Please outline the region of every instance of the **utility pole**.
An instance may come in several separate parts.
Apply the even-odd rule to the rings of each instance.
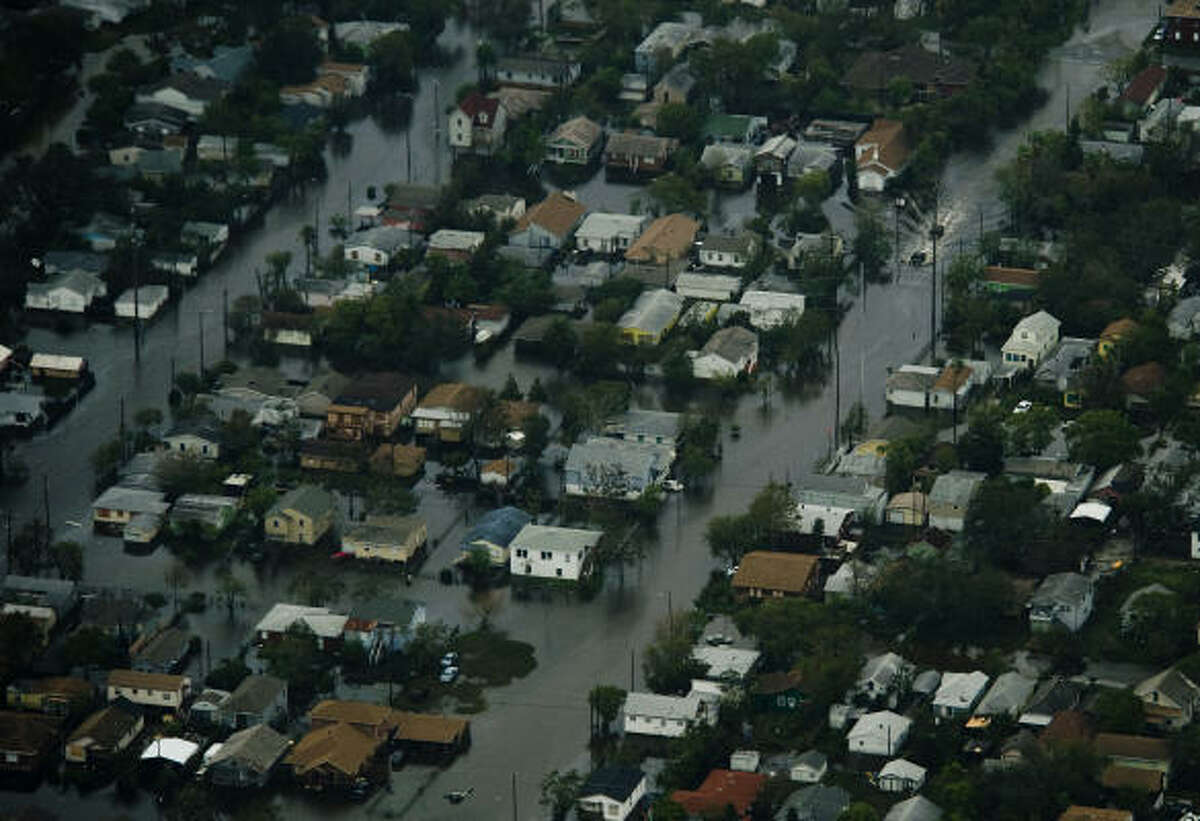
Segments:
[[[48,489],[48,475],[44,473],[43,478],[44,511],[45,515],[46,531],[46,545],[49,546],[51,530],[50,521],[50,505]]]
[[[941,232],[939,217],[939,210],[940,186],[935,184],[934,193],[934,222],[931,230],[932,240],[932,264],[930,294],[930,365],[936,365],[936,336],[937,314],[936,284],[937,274],[937,254],[938,242]]]
[[[840,348],[838,344],[836,325],[832,330],[833,338],[834,359],[835,369],[835,408],[834,431],[834,446],[835,450],[840,450]]]
[[[517,773],[514,771],[512,775],[512,801],[513,821],[518,821],[517,798]]]
[[[630,690],[631,692],[635,690],[634,667],[634,651],[632,648],[630,651]]]
[[[134,301],[134,329],[135,363],[140,366],[140,351],[141,343],[140,334],[141,330],[140,325],[139,288],[138,257],[139,234],[135,223],[131,237]]]
[[[199,366],[200,372],[199,374],[202,384],[204,380],[205,364],[204,335],[203,320],[204,312],[202,310],[197,313],[198,318],[199,338]]]
[[[223,322],[223,338],[222,353],[223,357],[228,358],[228,289],[224,287],[223,292],[222,318]]]
[[[125,398],[123,394],[120,398],[119,434],[120,452],[120,460],[122,464],[125,462],[126,456],[125,413]]]

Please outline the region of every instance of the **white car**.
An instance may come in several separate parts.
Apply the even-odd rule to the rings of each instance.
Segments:
[[[453,683],[459,675],[459,668],[455,666],[448,666],[443,668],[439,676],[439,681],[446,684]]]
[[[1029,412],[1033,408],[1033,403],[1029,400],[1020,400],[1013,410],[1013,414],[1021,414]]]
[[[452,651],[448,652],[441,658],[440,663],[443,668],[454,667],[458,665],[459,656],[457,652]]]
[[[663,482],[664,489],[670,492],[680,492],[684,490],[684,486],[683,483],[675,479],[668,479]]]

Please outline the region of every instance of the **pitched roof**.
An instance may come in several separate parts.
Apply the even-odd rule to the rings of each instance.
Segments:
[[[701,247],[701,251],[708,251],[732,253],[742,253],[749,254],[758,242],[758,236],[751,231],[743,231],[736,234],[711,234],[706,237]]]
[[[778,821],[786,821],[790,812],[794,810],[798,818],[804,821],[836,821],[851,803],[851,795],[841,787],[816,784],[793,791],[780,807],[775,816]]]
[[[515,549],[521,545],[530,549],[545,549],[571,551],[585,551],[594,548],[603,536],[603,531],[539,525],[531,523],[524,526],[511,541],[510,548]]]
[[[328,638],[335,638],[343,634],[347,616],[331,612],[328,608],[282,603],[276,603],[258,623],[255,628],[255,633],[282,633],[299,623],[304,625],[315,635]]]
[[[305,484],[291,490],[278,500],[269,511],[268,515],[275,515],[290,509],[295,510],[310,518],[317,519],[333,511],[335,504],[333,495],[322,488],[315,485]]]
[[[232,734],[208,760],[210,766],[234,758],[258,773],[266,773],[281,758],[290,745],[290,740],[265,724],[258,724]]]
[[[237,686],[223,706],[230,714],[243,713],[260,714],[270,706],[286,688],[287,682],[274,676],[266,675],[249,675]]]
[[[190,681],[186,676],[144,672],[126,669],[110,670],[107,681],[108,686],[131,687],[158,690],[177,690],[185,686]]]
[[[1087,743],[1091,738],[1093,733],[1090,721],[1086,714],[1078,710],[1070,709],[1057,712],[1050,722],[1042,732],[1039,739],[1045,744]]]
[[[739,326],[732,326],[716,331],[705,344],[701,350],[701,354],[714,354],[729,362],[737,362],[741,359],[752,355],[758,346],[758,336],[753,332]]]
[[[527,209],[525,213],[518,221],[513,233],[526,230],[531,224],[535,224],[557,237],[565,238],[585,214],[587,209],[572,195],[556,190],[540,202]]]
[[[937,477],[928,495],[929,501],[935,504],[948,504],[961,507],[966,507],[979,484],[987,478],[985,473],[955,469]]]
[[[550,142],[564,141],[583,146],[590,146],[598,140],[603,133],[603,129],[599,124],[584,116],[578,116],[564,122],[557,127],[550,138]]]
[[[470,723],[468,719],[452,716],[393,711],[392,718],[398,723],[394,738],[399,741],[406,741],[437,744],[454,744],[468,731]]]
[[[624,254],[627,260],[637,262],[652,262],[667,259],[678,259],[688,252],[700,227],[699,223],[682,214],[669,214],[654,220]]]
[[[631,767],[613,766],[606,766],[598,769],[591,773],[578,792],[580,796],[602,795],[623,803],[630,796],[646,776],[640,769]]]
[[[500,103],[498,99],[484,96],[475,90],[459,103],[459,109],[472,119],[473,125],[491,127],[495,124],[497,111]]]
[[[37,713],[29,712],[0,711],[0,748],[8,752],[15,752],[30,755],[39,755],[47,750],[57,740],[58,732],[56,723],[48,717]]]
[[[1091,591],[1093,582],[1087,577],[1077,573],[1064,572],[1048,575],[1035,591],[1030,600],[1030,606],[1051,606],[1056,605],[1075,606],[1084,600]]]
[[[608,138],[605,149],[606,154],[612,156],[660,157],[665,158],[677,147],[678,141],[674,139],[649,135],[622,132],[611,134]]]
[[[1099,338],[1102,340],[1115,342],[1138,328],[1139,324],[1134,320],[1126,317],[1108,323],[1102,331]]]
[[[965,709],[970,707],[983,691],[987,685],[989,677],[981,671],[974,671],[970,673],[958,673],[950,672],[944,673],[940,686],[935,694],[933,704],[940,706]]]
[[[812,555],[769,551],[753,551],[744,555],[731,584],[736,589],[754,588],[799,593],[807,591],[817,571],[818,558]]]
[[[1157,770],[1118,764],[1109,764],[1102,772],[1100,781],[1102,785],[1110,789],[1123,790],[1131,790],[1151,794],[1159,792],[1164,788],[1166,779],[1165,774]]]
[[[84,720],[68,739],[68,743],[85,738],[92,738],[97,744],[107,747],[113,746],[128,734],[137,724],[142,715],[142,709],[123,698],[118,698],[104,708],[93,713]]]
[[[884,818],[884,821],[938,821],[943,815],[943,810],[927,798],[917,795],[893,805]]]
[[[756,679],[752,689],[754,693],[765,695],[771,695],[799,688],[802,682],[802,677],[798,671],[783,672],[776,671],[760,674]]]
[[[477,542],[483,541],[502,547],[507,547],[526,525],[533,521],[533,517],[528,513],[511,505],[486,512],[462,538],[463,549],[469,549]]]
[[[328,766],[348,776],[356,776],[384,742],[384,739],[375,739],[346,723],[336,722],[309,732],[294,745],[285,760],[293,769],[296,774],[301,776],[318,767]]]
[[[432,388],[418,404],[418,408],[428,409],[445,407],[464,412],[474,411],[478,404],[480,395],[479,389],[469,384],[453,382],[439,384]]]
[[[934,390],[946,390],[955,392],[970,380],[972,373],[972,368],[964,364],[956,367],[953,363],[948,363],[942,369],[934,383]]]
[[[618,318],[617,327],[624,329],[633,329],[657,335],[668,329],[678,316],[684,303],[684,298],[673,292],[663,289],[657,289],[640,293],[633,306]]]
[[[895,77],[904,76],[916,85],[967,86],[976,71],[974,65],[967,61],[950,57],[939,58],[938,54],[929,51],[918,44],[911,44],[887,51],[866,51],[859,56],[843,78],[843,83],[852,88],[868,91],[884,90]]]
[[[398,722],[399,713],[390,707],[363,701],[327,699],[320,702],[309,711],[308,716],[311,721],[327,721],[374,726],[395,726]]]
[[[766,775],[719,769],[713,769],[696,790],[677,790],[671,794],[671,800],[683,807],[689,814],[698,815],[715,810],[720,810],[729,805],[733,806],[739,817],[744,817],[767,781]]]
[[[1171,745],[1167,740],[1145,736],[1111,733],[1098,733],[1094,739],[1093,748],[1098,755],[1150,761],[1159,761],[1170,762],[1172,758]]]
[[[1145,68],[1132,78],[1120,96],[1119,101],[1132,103],[1136,105],[1143,106],[1149,103],[1152,96],[1163,84],[1167,77],[1167,70],[1162,65],[1152,65]]]
[[[1007,714],[1016,716],[1028,701],[1036,686],[1036,680],[1026,677],[1015,671],[1009,671],[998,676],[975,710],[976,715],[992,715]]]
[[[869,147],[858,156],[857,165],[861,170],[874,165],[881,165],[889,171],[898,171],[907,161],[910,151],[907,142],[903,123],[896,120],[876,119],[869,130],[856,140],[856,151],[860,148]]]
[[[693,691],[686,696],[663,695],[636,691],[627,693],[623,709],[626,715],[632,715],[689,720],[695,719],[702,703],[701,695]]]
[[[1029,288],[1036,288],[1040,281],[1040,271],[1029,268],[1010,267],[995,265],[989,265],[984,268],[983,281],[999,284],[1012,285]]]
[[[416,384],[412,377],[398,372],[389,371],[363,374],[350,383],[334,400],[334,404],[348,406],[362,405],[377,411],[384,412],[390,411],[404,400],[407,395],[412,392]]]

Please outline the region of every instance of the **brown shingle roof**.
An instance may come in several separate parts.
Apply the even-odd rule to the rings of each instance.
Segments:
[[[586,213],[586,208],[571,195],[558,191],[552,193],[543,200],[527,210],[517,223],[514,233],[527,229],[530,224],[536,224],[555,236],[565,238]]]
[[[1112,764],[1105,768],[1101,776],[1101,784],[1110,789],[1124,789],[1147,793],[1156,793],[1162,790],[1164,785],[1164,774],[1156,770]]]
[[[769,551],[753,551],[743,556],[731,585],[736,589],[756,588],[794,593],[802,593],[808,590],[816,573],[818,558],[812,555]]]
[[[1067,710],[1056,713],[1048,726],[1041,732],[1040,740],[1045,744],[1087,743],[1092,738],[1092,728],[1089,720],[1083,712],[1075,710]]]
[[[395,715],[399,723],[395,736],[395,740],[442,744],[454,744],[469,730],[469,720],[457,717],[407,712],[396,712]]]
[[[874,121],[870,129],[856,141],[856,146],[876,144],[877,150],[864,151],[857,161],[857,165],[861,170],[874,165],[880,165],[889,171],[898,171],[907,162],[910,152],[907,142],[903,122],[881,118]]]
[[[753,692],[759,694],[770,695],[782,692],[795,688],[799,688],[801,684],[801,675],[797,671],[781,672],[777,671],[762,674],[758,676],[753,687]]]
[[[418,408],[435,408],[448,407],[462,411],[472,411],[478,406],[480,391],[472,385],[461,383],[443,383],[432,388],[420,402]]]
[[[186,680],[185,676],[168,674],[152,673],[124,669],[110,671],[108,678],[108,686],[132,687],[159,690],[178,690],[183,686]]]
[[[974,65],[967,61],[951,57],[940,59],[938,55],[916,44],[912,44],[888,51],[871,51],[863,52],[844,76],[843,83],[851,88],[867,91],[885,90],[894,78],[901,75],[909,79],[914,85],[967,86],[975,72]]]
[[[1040,279],[1040,272],[1034,269],[989,265],[984,268],[984,281],[1000,284],[1014,285],[1032,288],[1036,288]]]
[[[367,373],[356,378],[335,398],[333,404],[344,406],[363,406],[382,412],[389,411],[402,402],[412,391],[416,381],[408,375],[393,371]]]
[[[1129,369],[1121,376],[1121,384],[1126,393],[1141,396],[1147,396],[1162,388],[1166,380],[1166,370],[1162,365],[1156,362],[1147,362]]]
[[[1137,328],[1138,324],[1135,320],[1128,318],[1122,318],[1109,323],[1100,334],[1100,339],[1108,341],[1117,341]]]
[[[1200,18],[1200,6],[1196,5],[1195,0],[1174,0],[1163,12],[1164,16],[1170,18],[1184,18],[1191,19]]]
[[[308,715],[313,722],[325,721],[338,722],[376,727],[381,726],[395,726],[398,714],[391,707],[362,701],[338,700],[327,699],[319,703],[311,709]]]
[[[1167,75],[1166,69],[1160,65],[1151,65],[1144,69],[1132,79],[1118,99],[1138,105],[1146,105],[1155,91],[1160,88],[1166,79]]]
[[[7,751],[22,753],[28,755],[39,755],[55,742],[58,736],[57,724],[48,717],[36,713],[26,712],[0,711],[0,747]]]
[[[948,364],[941,371],[934,383],[934,389],[956,391],[964,385],[970,378],[972,371],[970,367],[963,365],[956,367],[952,364]]]
[[[137,725],[141,715],[140,711],[128,709],[131,705],[127,701],[120,699],[112,704],[90,715],[69,737],[68,743],[87,738],[91,738],[100,745],[106,747],[114,746]]]
[[[671,800],[683,807],[692,816],[722,811],[727,805],[732,805],[739,818],[744,817],[767,781],[767,775],[719,769],[713,769],[696,790],[677,790],[671,794]]]
[[[1072,806],[1063,812],[1057,821],[1133,821],[1133,814],[1128,810],[1121,809],[1086,807],[1081,806]]]
[[[1145,736],[1110,733],[1101,733],[1096,735],[1094,742],[1094,750],[1098,755],[1152,761],[1171,762],[1171,744],[1167,740]]]
[[[313,730],[300,739],[285,759],[297,775],[303,775],[309,771],[326,764],[349,777],[356,776],[384,742],[380,739],[375,739],[348,724],[339,722]]]
[[[678,259],[686,255],[690,249],[700,228],[699,223],[682,214],[669,214],[655,220],[631,246],[625,254],[627,260],[638,262],[660,262],[665,260]]]

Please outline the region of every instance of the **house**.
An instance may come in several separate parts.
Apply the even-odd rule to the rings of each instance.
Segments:
[[[25,710],[40,713],[57,718],[69,718],[77,715],[91,706],[95,696],[94,688],[88,681],[79,678],[65,677],[48,677],[31,680],[27,679],[15,681],[8,685],[6,691],[6,704],[9,709]]]
[[[56,751],[60,738],[60,722],[47,716],[29,712],[0,711],[0,773],[31,774],[38,773]]]
[[[931,392],[940,372],[938,367],[905,364],[888,373],[885,385],[885,395],[888,406],[909,407],[928,410],[930,406]]]
[[[713,646],[706,643],[700,643],[693,647],[690,657],[704,668],[703,679],[716,682],[741,682],[747,679],[762,654],[755,650],[724,646]]]
[[[731,585],[735,592],[754,598],[772,598],[805,595],[813,590],[818,573],[818,559],[813,555],[755,550],[744,555],[732,579]]]
[[[367,460],[368,452],[362,443],[315,439],[301,442],[299,453],[299,461],[301,469],[308,470],[353,473],[361,472]]]
[[[1057,676],[1042,683],[1034,692],[1024,710],[1020,715],[1018,721],[1022,726],[1047,727],[1057,714],[1075,709],[1080,703],[1081,687],[1075,683]]]
[[[553,92],[572,84],[579,78],[581,71],[580,62],[540,56],[520,56],[499,59],[496,64],[494,74],[496,81],[502,86],[544,90]]]
[[[887,97],[894,93],[895,80],[902,77],[911,84],[913,96],[920,101],[928,101],[953,95],[965,89],[974,77],[976,69],[971,62],[928,50],[919,44],[915,43],[886,51],[863,51],[843,77],[842,84],[855,92],[880,97]]]
[[[364,264],[371,270],[385,269],[397,261],[400,255],[422,244],[413,233],[415,227],[395,225],[382,225],[363,232],[354,232],[344,244],[344,257],[347,261]]]
[[[684,298],[675,293],[662,288],[643,292],[637,298],[633,306],[620,317],[616,323],[621,333],[622,341],[637,345],[655,345],[660,343],[665,335],[675,324],[683,307]]]
[[[109,254],[83,251],[48,250],[41,257],[41,268],[47,276],[53,277],[78,273],[87,274],[100,280],[102,285],[103,276],[108,270],[110,262]]]
[[[884,817],[883,821],[940,821],[943,815],[943,810],[931,801],[920,795],[916,795],[892,806]]]
[[[150,320],[166,304],[169,298],[169,288],[164,285],[143,285],[136,289],[128,289],[119,296],[114,303],[114,313],[119,318]]]
[[[42,310],[78,314],[82,314],[89,309],[95,300],[106,295],[107,288],[104,282],[98,276],[82,271],[53,275],[44,282],[29,282],[26,288],[24,307],[28,310]]]
[[[686,104],[690,99],[697,80],[687,63],[683,62],[671,67],[654,86],[652,94],[653,103],[658,106],[669,104]]]
[[[538,525],[530,523],[524,526],[509,543],[510,573],[515,576],[578,581],[590,572],[591,556],[603,535],[601,531]]]
[[[724,303],[732,301],[742,286],[740,277],[734,275],[686,272],[679,274],[675,282],[675,291],[685,298]]]
[[[516,221],[526,212],[526,202],[524,198],[507,194],[485,194],[476,198],[465,201],[463,205],[467,213],[471,215],[491,215],[498,225],[509,219]]]
[[[634,50],[634,64],[637,71],[649,77],[657,77],[679,58],[685,49],[694,42],[699,33],[698,26],[688,23],[673,21],[665,21],[658,24],[642,41]]]
[[[926,768],[902,758],[898,758],[888,762],[879,772],[875,780],[877,788],[885,792],[916,792],[924,785],[926,778]]]
[[[1063,407],[1074,409],[1081,408],[1083,403],[1083,373],[1097,344],[1096,340],[1071,337],[1063,337],[1056,345],[1036,369],[1033,379],[1036,384],[1054,392],[1060,396]]]
[[[635,499],[652,486],[657,486],[665,479],[675,455],[674,449],[664,445],[615,440],[611,438],[594,436],[571,446],[564,468],[564,489],[567,495]]]
[[[0,601],[4,602],[2,612],[7,613],[22,613],[31,618],[39,629],[43,642],[47,641],[50,634],[58,624],[68,619],[78,603],[77,584],[72,580],[23,576],[11,574],[3,577],[0,587]]]
[[[619,766],[606,766],[593,771],[580,788],[576,804],[581,821],[626,821],[646,796],[647,782],[645,774],[638,768]]]
[[[314,635],[319,650],[335,650],[341,646],[348,618],[346,615],[332,612],[327,607],[297,605],[288,603],[276,603],[254,627],[255,641],[260,644],[282,641],[294,626]]]
[[[825,754],[815,749],[810,749],[796,758],[793,762],[789,772],[790,780],[802,783],[817,784],[823,779],[828,770],[828,760]]]
[[[30,375],[34,381],[55,379],[62,380],[80,381],[89,376],[87,360],[83,357],[41,353],[33,353],[29,361],[28,368]]]
[[[754,155],[753,162],[755,173],[760,179],[771,179],[777,185],[781,185],[788,171],[789,160],[798,143],[793,137],[785,133],[768,138],[757,150]]]
[[[886,700],[892,707],[896,706],[899,697],[905,694],[916,671],[915,665],[891,651],[869,658],[861,669],[854,688],[855,692],[873,704]]]
[[[721,379],[733,378],[739,375],[753,373],[757,365],[759,345],[757,334],[739,326],[732,326],[716,331],[710,338],[692,361],[693,375],[701,379]]]
[[[314,318],[312,314],[303,313],[265,312],[261,314],[260,324],[264,341],[279,345],[312,348],[314,335]]]
[[[1167,322],[1168,333],[1172,339],[1181,340],[1191,339],[1200,329],[1200,296],[1182,298],[1173,308],[1168,315]]]
[[[158,104],[179,111],[191,119],[200,119],[211,104],[223,98],[230,88],[230,84],[216,77],[204,77],[190,72],[173,74],[166,79],[137,91],[135,97],[135,102],[141,104]]]
[[[1050,574],[1041,582],[1028,603],[1030,626],[1033,631],[1046,631],[1061,627],[1076,633],[1088,619],[1093,609],[1094,583],[1089,577],[1076,573]]]
[[[588,210],[570,192],[554,191],[539,203],[528,209],[520,218],[508,237],[508,245],[532,249],[542,249],[548,251],[560,249],[568,241]]]
[[[521,531],[533,521],[533,516],[518,508],[507,506],[486,513],[480,517],[463,538],[460,547],[463,555],[468,555],[477,550],[486,550],[493,565],[505,566],[510,564],[510,545]]]
[[[929,510],[928,495],[918,491],[910,491],[895,494],[888,502],[885,514],[885,521],[890,524],[914,527],[924,527],[928,525]]]
[[[179,710],[190,693],[191,679],[187,676],[126,670],[110,670],[107,680],[107,699],[110,703],[122,697],[137,705],[173,711]]]
[[[170,673],[178,669],[189,652],[192,636],[185,630],[174,628],[168,628],[163,630],[130,653],[132,668],[137,671],[152,673]]]
[[[752,289],[744,292],[738,304],[748,312],[750,325],[760,330],[769,330],[799,317],[805,311],[805,295]]]
[[[998,676],[975,710],[975,716],[989,716],[1006,715],[1015,718],[1021,715],[1025,706],[1032,696],[1037,684],[1036,679],[1030,678],[1015,671],[1008,671]]]
[[[93,527],[99,530],[121,531],[139,516],[163,517],[171,507],[162,492],[114,486],[109,488],[93,502]]]
[[[826,601],[832,601],[839,598],[850,599],[856,598],[870,590],[880,572],[876,567],[857,560],[851,559],[841,564],[836,571],[827,578],[823,590]]]
[[[426,458],[426,449],[418,446],[387,443],[381,443],[370,457],[369,462],[371,472],[408,478],[415,476],[424,469]]]
[[[239,500],[228,496],[215,494],[184,494],[176,498],[168,516],[168,522],[172,529],[177,532],[192,523],[199,525],[205,529],[218,534],[224,531],[235,520],[239,506]]]
[[[761,239],[756,233],[744,231],[735,235],[711,234],[705,239],[700,248],[700,262],[708,267],[743,269],[753,260],[761,247]]]
[[[876,119],[871,126],[855,143],[855,158],[857,170],[858,185],[861,191],[880,193],[884,191],[886,183],[901,173],[907,165],[911,153],[903,123],[896,120]]]
[[[507,111],[498,99],[486,97],[474,90],[464,98],[449,115],[448,135],[451,147],[457,149],[484,155],[493,154],[502,147],[508,120]]]
[[[396,372],[377,372],[362,375],[349,384],[326,409],[325,430],[331,438],[355,441],[371,438],[385,438],[393,435],[403,420],[411,413],[417,402],[417,383],[412,377]]]
[[[387,200],[382,219],[383,225],[403,228],[415,232],[425,232],[426,223],[441,201],[444,191],[441,187],[416,184],[390,184],[387,188]]]
[[[1134,821],[1134,816],[1131,811],[1123,809],[1087,807],[1076,805],[1071,805],[1058,817],[1057,821]],[[1187,821],[1186,816],[1180,821]]]
[[[1140,327],[1135,320],[1128,318],[1122,318],[1111,322],[1102,330],[1096,348],[1097,355],[1102,359],[1106,359],[1116,351],[1120,343]]]
[[[705,146],[700,159],[700,164],[713,175],[714,183],[722,187],[738,190],[744,188],[751,182],[754,154],[754,149],[748,146],[725,142],[715,142]]]
[[[679,146],[678,140],[671,138],[623,132],[609,135],[603,154],[606,175],[613,177],[649,177],[663,172],[671,155]]]
[[[304,788],[320,791],[345,791],[364,780],[370,781],[373,774],[377,781],[383,768],[380,758],[388,739],[373,737],[348,724],[337,722],[316,727],[305,735],[292,747],[282,761],[296,779]]]
[[[291,490],[276,501],[264,518],[264,532],[267,539],[290,544],[311,546],[317,544],[332,528],[336,504],[333,495],[324,489],[314,485],[305,484]]]
[[[612,254],[623,253],[644,232],[650,221],[649,216],[596,212],[591,212],[585,217],[575,233],[576,246],[579,250],[600,254]]]
[[[1167,69],[1161,65],[1149,65],[1132,77],[1116,101],[1119,108],[1128,116],[1139,117],[1157,102],[1167,80]]]
[[[455,756],[469,748],[471,740],[469,719],[452,716],[393,711],[393,715],[397,723],[393,738],[393,744],[411,759],[444,764]]]
[[[345,633],[347,641],[356,641],[366,649],[368,660],[375,664],[387,653],[402,652],[412,640],[417,630],[427,622],[427,610],[424,604],[415,601],[386,596],[356,602],[351,612],[351,618],[347,621]]]
[[[938,476],[928,494],[929,516],[929,526],[960,533],[964,529],[965,520],[970,504],[980,486],[987,477],[983,473],[956,469]]]
[[[9,391],[2,391],[0,395],[0,428],[21,432],[31,432],[44,426],[48,420],[44,405],[44,397],[38,394]]]
[[[64,758],[69,765],[81,765],[93,767],[112,761],[129,747],[142,731],[145,725],[144,711],[139,706],[124,698],[118,698],[107,706],[91,714],[68,737],[64,746]]]
[[[443,442],[460,442],[480,400],[480,392],[472,386],[462,383],[443,383],[432,388],[420,402],[411,415],[415,423],[415,431],[417,435],[435,436]]]
[[[932,704],[934,713],[938,718],[950,719],[965,718],[971,715],[988,684],[989,677],[979,670],[969,673],[947,672],[943,674],[940,685],[934,695]]]
[[[995,265],[987,265],[984,270],[979,286],[984,293],[997,298],[1010,300],[1017,303],[1028,303],[1036,292],[1042,271],[1032,268]]]
[[[200,694],[193,699],[188,707],[188,720],[197,725],[215,728],[222,724],[222,709],[232,694],[228,691],[215,688],[205,688]]]
[[[1017,323],[1009,337],[1002,347],[1003,361],[1014,368],[1021,367],[1036,368],[1047,354],[1059,340],[1060,321],[1043,310],[1024,318]]]
[[[159,628],[159,620],[155,610],[149,607],[141,596],[127,591],[104,590],[100,592],[82,596],[79,620],[80,624],[96,630],[99,634],[111,638],[124,645],[133,645]]]
[[[219,722],[225,726],[238,730],[272,723],[286,716],[288,701],[288,682],[275,676],[254,674],[246,677],[219,707]]]
[[[775,821],[831,821],[838,821],[851,804],[851,795],[842,787],[817,785],[796,790],[786,798],[774,816]]]
[[[687,812],[689,817],[711,817],[724,811],[726,807],[732,807],[737,818],[743,821],[748,818],[749,810],[766,784],[767,777],[761,774],[740,772],[722,769],[713,769],[696,790],[677,790],[670,794],[670,800],[679,805]]]
[[[210,749],[204,755],[206,772],[211,783],[218,787],[259,788],[266,786],[274,769],[291,747],[291,740],[264,724],[257,724],[233,733],[228,739],[218,745],[219,749],[214,752]]]
[[[867,755],[893,756],[905,745],[913,720],[890,711],[877,711],[861,716],[847,735],[847,748],[849,752]]]
[[[1139,683],[1134,689],[1134,693],[1143,701],[1146,723],[1163,730],[1174,731],[1189,725],[1200,710],[1200,687],[1176,667],[1171,667]]]
[[[604,434],[626,441],[664,445],[677,448],[682,415],[677,413],[636,408],[631,408],[624,413],[607,421],[604,426]]]
[[[793,712],[801,709],[805,701],[800,674],[795,672],[773,672],[758,675],[750,690],[751,699],[755,710],[759,712]]]
[[[163,437],[159,449],[168,453],[208,460],[215,460],[219,458],[221,446],[221,435],[218,429],[206,421],[199,420],[176,423]]]
[[[157,103],[134,103],[125,110],[122,122],[125,129],[139,136],[160,139],[167,136],[181,134],[189,121],[186,113],[173,107]]]
[[[377,41],[390,34],[397,32],[406,32],[411,29],[407,23],[361,19],[332,23],[334,37],[339,44],[353,44],[365,50]]]
[[[439,229],[428,238],[427,249],[427,259],[431,257],[441,257],[454,262],[466,262],[484,245],[486,234],[480,231],[449,229]]]
[[[700,225],[694,220],[682,214],[669,214],[654,220],[629,247],[625,254],[626,267],[625,275],[638,279],[644,283],[664,288],[670,287],[686,266]]]
[[[604,131],[602,127],[585,116],[578,116],[560,124],[549,137],[546,142],[546,161],[561,165],[567,164],[571,165],[586,166],[599,156],[603,141]]]
[[[320,702],[309,711],[308,718],[314,728],[318,728],[338,724],[350,726],[369,737],[386,742],[391,739],[400,723],[400,713],[387,706],[361,701],[327,699]]]
[[[1125,789],[1154,795],[1166,789],[1173,762],[1172,746],[1169,740],[1142,736],[1111,733],[1099,733],[1094,738],[1092,747],[1094,754],[1104,759],[1106,763],[1100,778],[1101,784],[1110,789]]]
[[[357,559],[375,559],[396,563],[403,563],[406,567],[422,554],[428,538],[427,524],[424,518],[416,515],[402,516],[386,516],[371,514],[362,522],[351,525],[342,536],[342,550]]]

